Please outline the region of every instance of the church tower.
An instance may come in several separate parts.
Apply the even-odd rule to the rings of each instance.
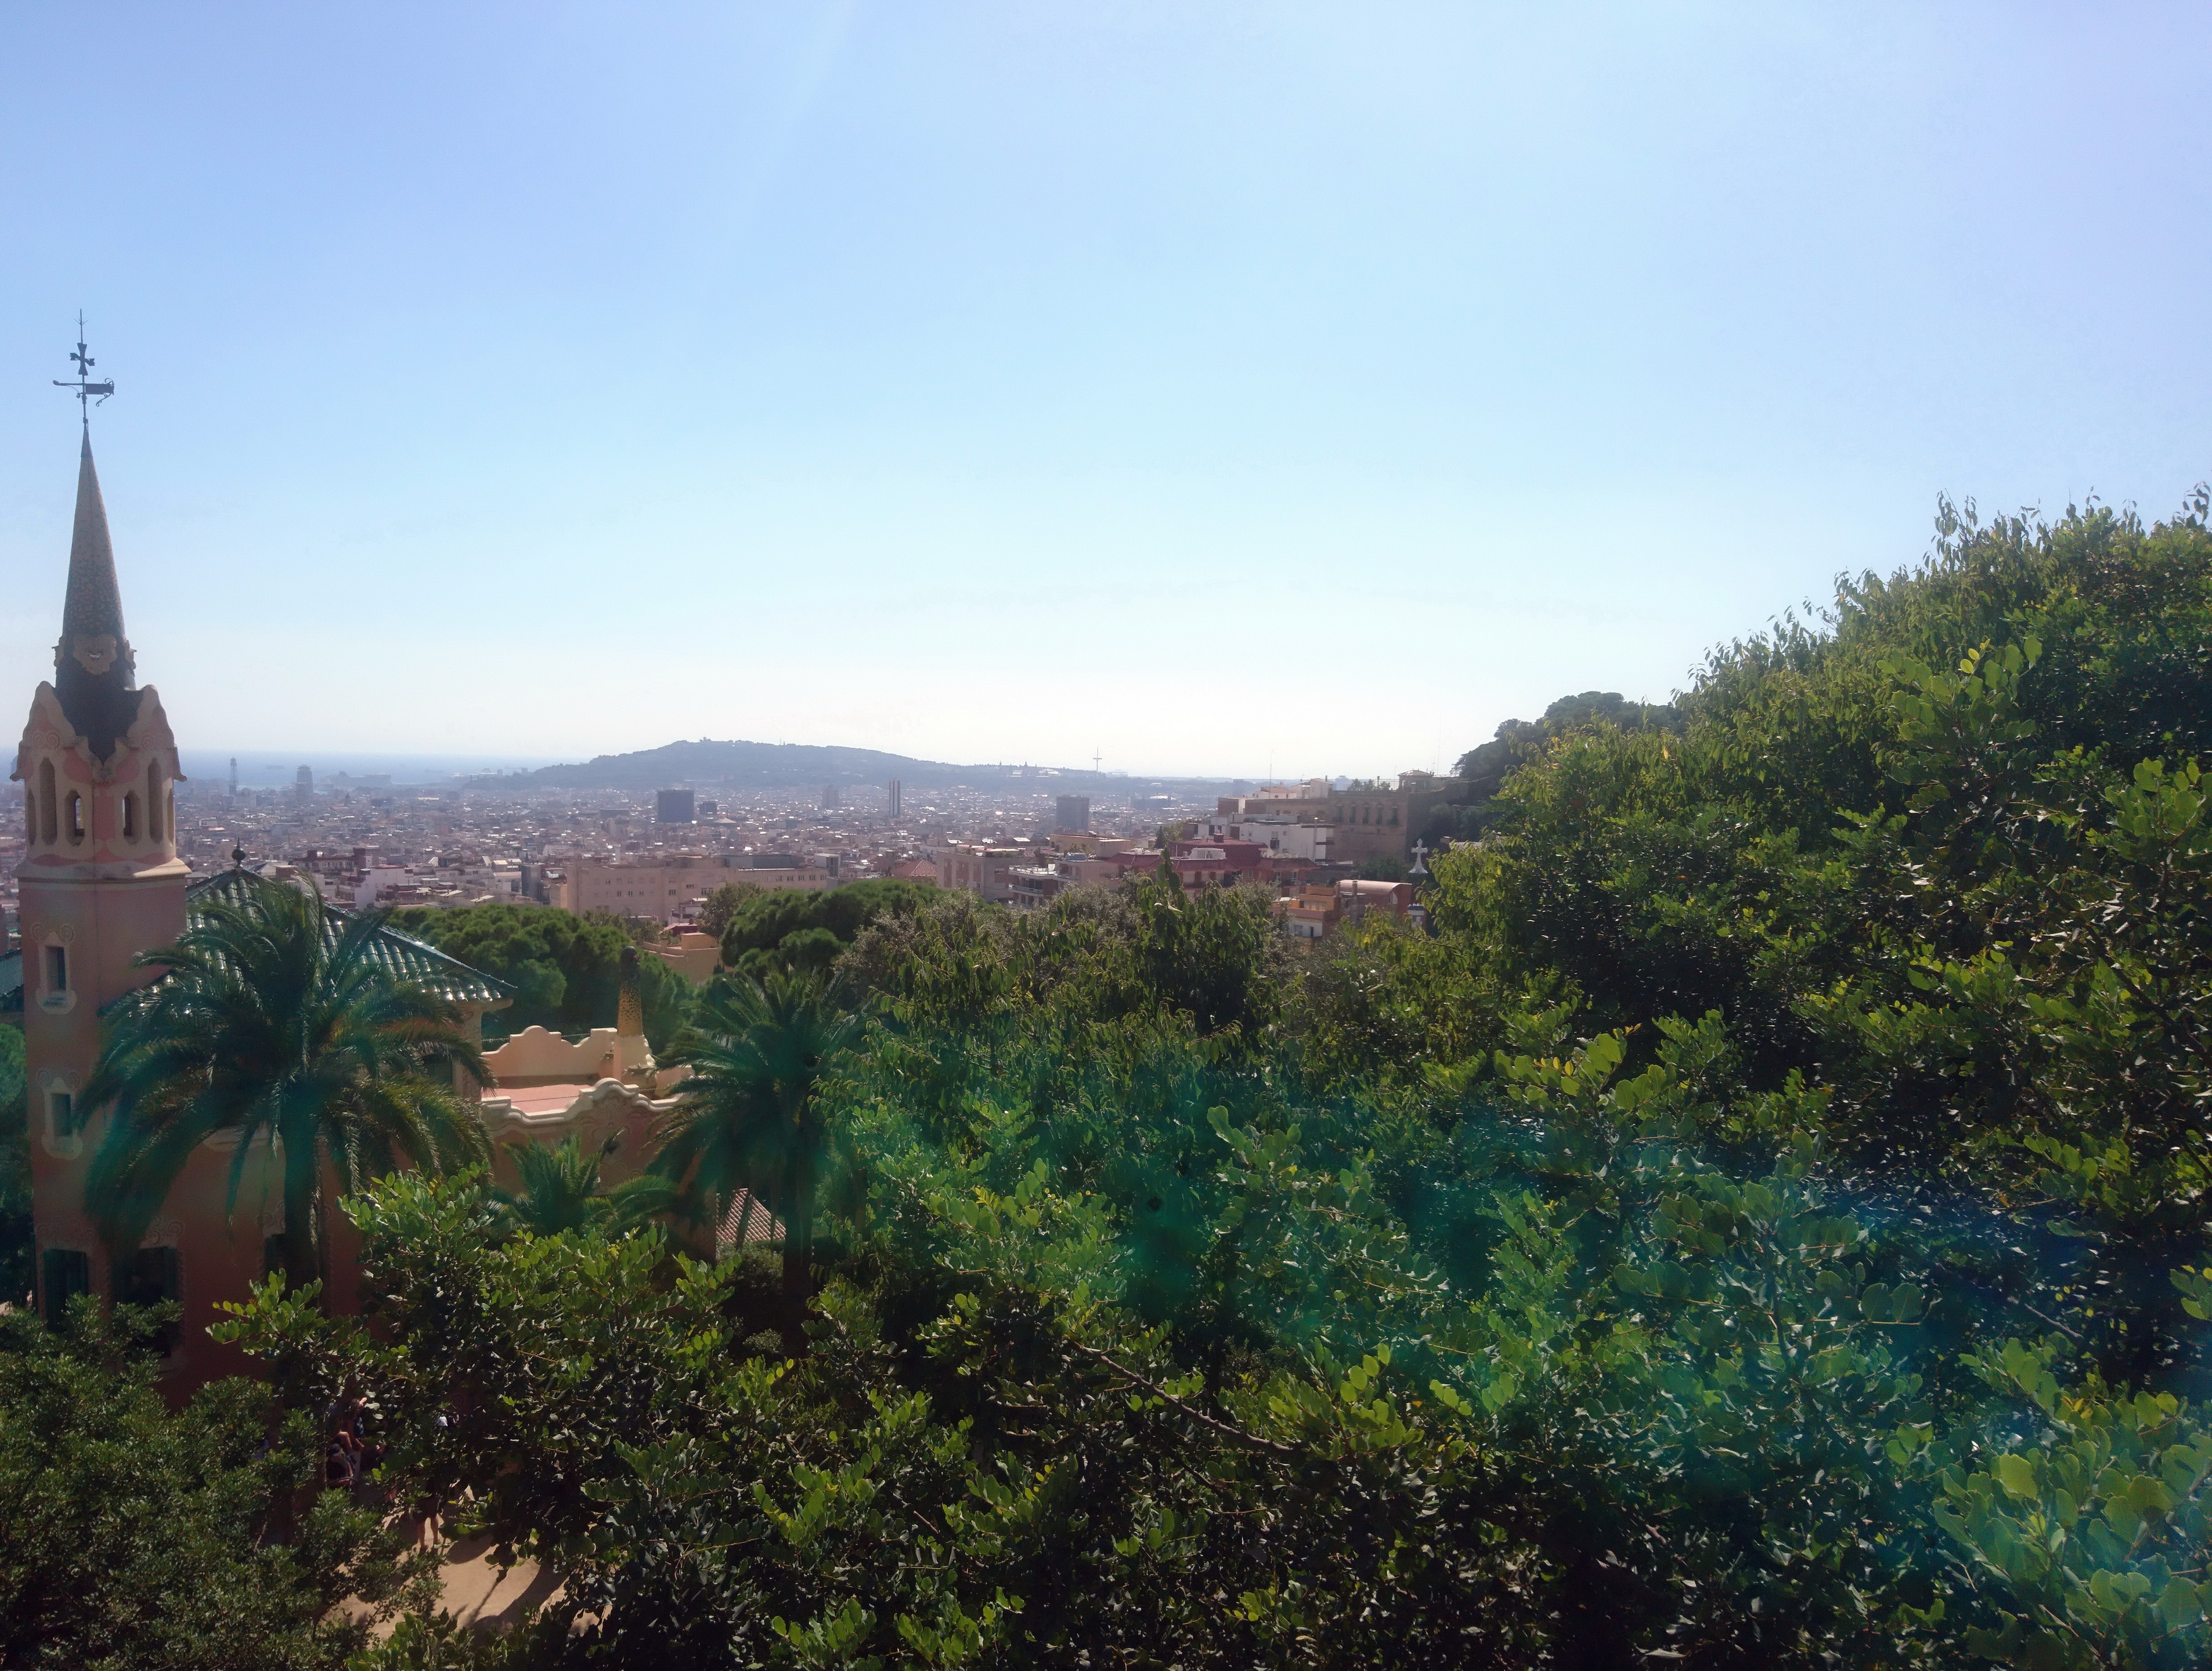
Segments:
[[[87,428],[83,443],[55,678],[36,689],[13,775],[23,784],[28,845],[19,871],[24,1018],[40,1305],[55,1316],[71,1293],[88,1291],[137,1299],[181,1296],[180,1233],[173,1220],[157,1220],[140,1252],[122,1256],[112,1271],[84,1206],[85,1173],[103,1122],[77,1100],[98,1057],[101,1010],[150,975],[131,966],[139,953],[173,942],[185,927],[187,868],[175,848],[173,785],[182,776],[173,738],[155,690],[136,685],[134,653],[126,637],[109,531]]]

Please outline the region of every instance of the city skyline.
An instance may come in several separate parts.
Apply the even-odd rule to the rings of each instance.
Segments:
[[[2204,443],[2206,149],[2188,83],[2212,21],[2179,7],[2094,16],[2000,9],[1503,9],[1131,6],[1076,15],[1007,4],[657,9],[650,17],[536,9],[15,13],[0,59],[0,210],[22,234],[0,253],[0,559],[21,586],[0,646],[31,666],[50,655],[76,435],[58,391],[76,308],[118,396],[94,415],[125,590],[180,734],[278,757],[414,750],[564,761],[704,735],[865,746],[937,760],[1105,763],[1139,774],[1288,778],[1444,769],[1501,722],[1584,689],[1662,700],[1741,625],[1826,596],[1834,574],[1914,562],[1943,492],[1991,509],[2103,500],[2164,515],[2211,466]],[[2112,231],[2053,224],[2058,202]]]

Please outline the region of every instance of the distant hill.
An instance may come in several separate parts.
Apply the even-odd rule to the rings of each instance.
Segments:
[[[1031,788],[1037,792],[1125,795],[1140,792],[1231,793],[1228,781],[1140,778],[1085,770],[1004,764],[952,764],[860,748],[702,739],[675,742],[659,748],[595,757],[588,762],[477,777],[471,784],[477,787],[606,789],[641,792],[684,785],[755,790],[884,785],[896,776],[908,791],[951,787]]]

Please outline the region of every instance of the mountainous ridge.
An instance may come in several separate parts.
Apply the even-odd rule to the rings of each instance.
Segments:
[[[676,741],[653,749],[594,757],[590,760],[471,779],[474,787],[643,790],[685,785],[762,789],[882,785],[896,777],[906,789],[1033,786],[1040,793],[1130,793],[1146,787],[1222,788],[1233,779],[1139,776],[1085,769],[1021,764],[957,764],[864,748],[702,738]]]

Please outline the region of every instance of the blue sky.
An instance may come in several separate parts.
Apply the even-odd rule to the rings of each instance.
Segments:
[[[77,307],[119,394],[94,419],[133,643],[188,746],[568,757],[703,735],[878,746],[931,757],[1228,775],[1379,772],[1437,763],[1571,690],[1663,697],[1708,647],[1830,587],[1834,573],[1917,559],[1939,492],[2055,512],[2091,493],[2162,515],[2211,467],[2204,7],[988,3],[537,4],[9,7],[0,17],[0,556],[10,582],[0,635],[25,694],[52,655],[73,483],[76,414],[58,390]]]

